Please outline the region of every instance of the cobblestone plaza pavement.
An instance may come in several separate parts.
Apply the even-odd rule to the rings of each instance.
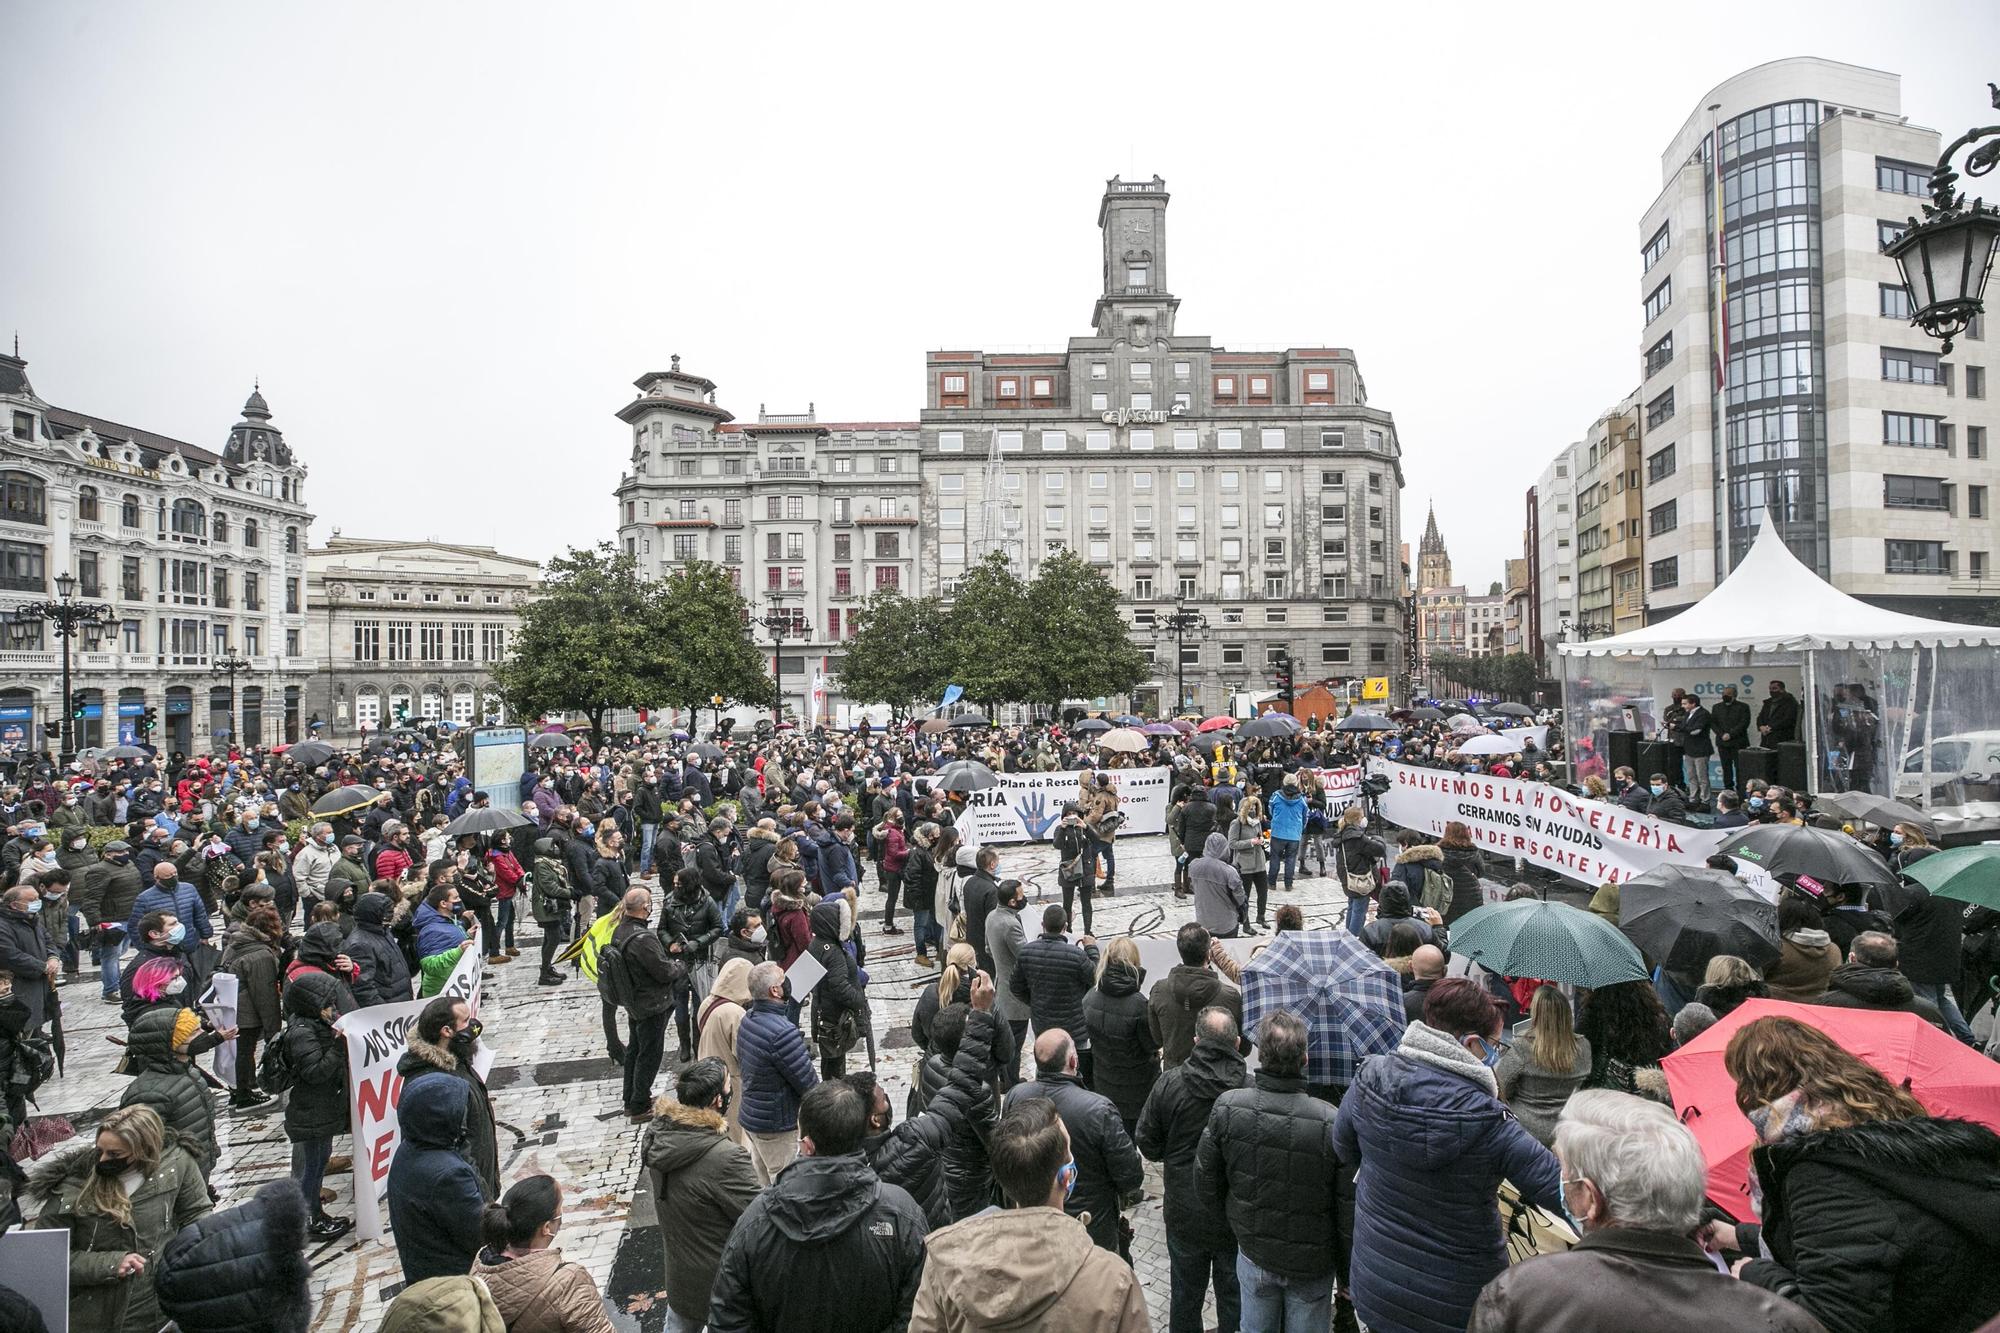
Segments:
[[[596,989],[579,977],[558,988],[535,986],[536,937],[522,932],[520,960],[488,970],[481,1017],[497,1058],[489,1080],[499,1131],[503,1183],[543,1171],[559,1179],[565,1191],[564,1223],[556,1244],[597,1279],[620,1329],[658,1331],[665,1323],[660,1232],[637,1165],[641,1128],[630,1124],[620,1108],[620,1070],[606,1056]],[[61,989],[70,1050],[69,1072],[43,1087],[38,1115],[66,1115],[84,1135],[117,1103],[129,1080],[110,1071],[117,1054],[107,1039],[124,1035],[117,1008],[100,1003],[95,976],[87,966],[84,980]],[[900,1115],[913,1064],[907,1024],[926,972],[913,962],[909,936],[883,936],[879,896],[871,871],[861,892],[879,1073]],[[312,1251],[316,1329],[372,1333],[402,1281],[392,1243],[358,1243],[352,1235]],[[1174,900],[1165,838],[1154,836],[1119,840],[1119,895],[1093,904],[1095,932],[1169,935],[1193,915],[1185,900]],[[253,1113],[234,1111],[217,1098],[220,1158],[213,1180],[225,1206],[240,1201],[259,1185],[290,1174],[280,1101]],[[1157,1165],[1147,1163],[1147,1199],[1129,1216],[1136,1231],[1133,1257],[1158,1329],[1167,1327],[1169,1280]],[[1338,923],[1341,894],[1331,879],[1300,879],[1293,894],[1272,893],[1273,904],[1294,900],[1304,907],[1309,928]],[[1053,887],[1053,852],[1044,845],[1002,850],[1001,874]],[[339,1196],[326,1207],[341,1216],[353,1215],[353,1176],[340,1173],[326,1182]],[[673,1077],[666,1069],[655,1091],[670,1092]],[[849,1066],[865,1064],[865,1048],[856,1048]]]

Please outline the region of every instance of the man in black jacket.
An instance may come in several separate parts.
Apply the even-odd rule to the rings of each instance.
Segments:
[[[652,913],[652,893],[642,887],[629,890],[620,903],[623,919],[613,931],[611,945],[619,950],[624,979],[622,1005],[627,1011],[630,1030],[623,1067],[623,1104],[633,1123],[642,1123],[651,1117],[652,1085],[664,1056],[664,1036],[668,1012],[676,1005],[676,991],[686,989],[686,964],[677,965],[658,934],[648,927]],[[681,1033],[681,1063],[686,1063],[688,1048],[685,1027]],[[687,945],[678,938],[670,951],[685,958]],[[711,915],[715,909],[702,894],[701,903]]]
[[[1774,679],[1768,682],[1769,694],[1759,710],[1756,727],[1761,738],[1760,744],[1768,748],[1797,739],[1799,712],[1799,700],[1787,692],[1782,681]]]
[[[724,931],[723,917],[712,898],[703,890],[698,872],[692,868],[683,868],[674,878],[671,893],[663,904],[660,932],[667,944],[667,952],[677,957],[685,970],[673,992],[672,1004],[679,1046],[677,1064],[687,1064],[691,1058],[692,996],[692,972],[711,960],[711,948]]]
[[[411,970],[399,944],[390,934],[389,922],[394,910],[387,895],[372,892],[361,896],[354,908],[354,927],[342,946],[357,970],[353,985],[353,994],[357,1008],[411,999]]]
[[[883,1181],[904,1187],[922,1206],[933,1229],[985,1208],[990,1187],[984,1146],[997,1116],[987,1073],[988,1054],[997,1032],[993,984],[982,972],[972,982],[970,1005],[948,1005],[932,1023],[933,1042],[952,1049],[944,1081],[929,1097],[920,1112],[895,1125],[889,1095],[879,1086],[871,1069],[844,1075],[870,1105],[868,1133],[860,1151]]]
[[[706,834],[696,845],[696,864],[702,885],[725,918],[734,913],[738,892],[735,859],[730,850],[733,826],[726,816],[717,816],[709,821]]]
[[[1194,1043],[1195,1023],[1199,1012],[1212,1005],[1226,1009],[1240,1026],[1242,1019],[1242,991],[1226,983],[1213,966],[1211,934],[1197,922],[1187,922],[1176,935],[1176,945],[1181,962],[1156,983],[1149,997],[1149,1019],[1154,1037],[1161,1049],[1164,1067],[1171,1069],[1189,1057]]]
[[[870,1330],[907,1328],[922,1271],[928,1227],[923,1210],[902,1187],[882,1181],[860,1151],[868,1130],[868,1105],[854,1086],[838,1079],[817,1085],[805,1096],[799,1110],[800,1157],[741,1214],[721,1256],[707,1321],[711,1333],[791,1333],[795,1330]]]
[[[845,1072],[845,1055],[851,1045],[844,1032],[843,1015],[853,1013],[856,1032],[863,1031],[869,1019],[866,999],[860,984],[856,962],[843,948],[841,934],[844,921],[845,900],[837,898],[820,901],[809,914],[811,935],[807,951],[825,970],[825,976],[811,991],[813,1012],[812,1031],[821,1056],[821,1078],[830,1080],[840,1078]]]
[[[1065,1211],[1085,1222],[1094,1245],[1122,1254],[1120,1207],[1137,1203],[1143,1184],[1144,1167],[1113,1101],[1088,1089],[1078,1071],[1078,1053],[1069,1033],[1059,1028],[1043,1029],[1039,1026],[1035,1043],[1036,1079],[1009,1090],[1002,1113],[1026,1099],[1040,1097],[1053,1101],[1069,1135],[1077,1175]]]
[[[103,999],[105,1003],[118,1002],[121,983],[119,954],[126,945],[125,928],[133,906],[145,886],[131,858],[129,844],[119,839],[104,846],[99,863],[87,869],[75,904],[84,917],[87,935],[98,946]]]
[[[1050,904],[1044,909],[1043,935],[1025,945],[1008,983],[1015,996],[1029,1004],[1031,1025],[1038,1035],[1059,1029],[1080,1040],[1078,1056],[1085,1085],[1090,1082],[1090,1055],[1082,999],[1096,983],[1095,971],[1099,953],[1094,937],[1085,933],[1073,944],[1064,938],[1068,918],[1062,906]]]
[[[1337,1179],[1343,1169],[1333,1147],[1334,1107],[1305,1091],[1307,1030],[1301,1019],[1280,1009],[1262,1018],[1258,1039],[1260,1062],[1253,1087],[1223,1093],[1216,1101],[1197,1151],[1195,1182],[1205,1212],[1228,1220],[1240,1249],[1244,1310],[1257,1327],[1326,1327],[1330,1321],[1337,1262]]]
[[[997,974],[986,936],[986,920],[999,902],[998,882],[995,874],[999,857],[998,846],[989,844],[979,848],[974,859],[974,872],[965,879],[961,901],[966,918],[968,939],[974,946],[979,968],[992,976]],[[947,904],[939,903],[935,905],[937,915],[948,914]],[[940,873],[949,868],[940,866]]]
[[[1720,765],[1721,789],[1735,791],[1737,783],[1737,754],[1750,744],[1751,715],[1747,704],[1738,700],[1736,686],[1724,686],[1721,698],[1709,712],[1715,749]]]
[[[1208,1007],[1197,1017],[1195,1046],[1187,1060],[1163,1073],[1146,1100],[1136,1128],[1136,1146],[1146,1158],[1163,1163],[1165,1193],[1163,1209],[1171,1276],[1171,1328],[1177,1332],[1201,1328],[1204,1297],[1212,1274],[1219,1328],[1235,1328],[1239,1323],[1240,1295],[1236,1269],[1236,1240],[1225,1215],[1205,1212],[1194,1183],[1197,1150],[1216,1098],[1245,1085],[1246,1063],[1238,1048],[1240,1032],[1234,1016],[1222,1007]]]

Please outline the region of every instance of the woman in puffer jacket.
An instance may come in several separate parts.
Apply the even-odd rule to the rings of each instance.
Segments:
[[[1227,831],[1232,861],[1242,878],[1245,890],[1244,916],[1247,922],[1250,896],[1254,891],[1256,902],[1256,926],[1267,929],[1268,894],[1267,853],[1263,837],[1263,812],[1261,803],[1256,796],[1246,796],[1238,808],[1237,816]]]
[[[1147,997],[1140,992],[1145,976],[1136,943],[1130,936],[1116,936],[1105,947],[1096,985],[1084,996],[1083,1007],[1092,1055],[1092,1088],[1113,1102],[1129,1136],[1134,1135],[1138,1117],[1160,1073],[1160,1048],[1150,1021]]]
[[[512,1185],[499,1201],[487,1205],[481,1220],[483,1246],[471,1272],[487,1286],[509,1333],[614,1333],[596,1284],[582,1265],[565,1260],[553,1244],[562,1222],[562,1196],[556,1181],[547,1175],[533,1175]]]

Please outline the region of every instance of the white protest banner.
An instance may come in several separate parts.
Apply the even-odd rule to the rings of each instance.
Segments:
[[[384,1232],[380,1202],[400,1134],[396,1111],[403,1080],[394,1070],[407,1047],[409,1033],[432,997],[361,1008],[340,1017],[333,1026],[347,1042],[357,1234],[366,1239],[380,1239]],[[484,963],[477,947],[467,947],[439,994],[464,999],[474,1014],[478,1013]],[[484,1076],[495,1054],[482,1043],[475,1054],[474,1067]]]
[[[1334,769],[1314,769],[1325,796],[1327,816],[1336,817],[1358,798],[1361,770],[1358,765]]]
[[[211,975],[209,987],[201,999],[201,1010],[211,1019],[216,1030],[221,1031],[238,1025],[240,979],[233,974],[218,972]],[[225,1087],[236,1088],[236,1041],[226,1041],[215,1047],[212,1068],[216,1077]]]
[[[1109,774],[1126,818],[1119,835],[1164,834],[1172,771],[1164,767],[998,773],[999,786],[969,793],[957,827],[966,846],[1048,840],[1061,816],[1063,806],[1079,798],[1082,779],[1098,771]]]
[[[1377,761],[1371,769],[1390,777],[1391,787],[1380,799],[1381,813],[1396,825],[1440,834],[1448,821],[1464,822],[1477,846],[1497,854],[1533,862],[1586,884],[1619,883],[1661,864],[1699,865],[1722,846],[1730,831],[1701,830],[1656,819],[1614,804],[1578,799],[1548,784]]]

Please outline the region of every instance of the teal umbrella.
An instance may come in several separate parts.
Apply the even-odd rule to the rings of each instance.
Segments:
[[[1903,872],[1906,877],[1926,886],[1934,895],[2000,909],[2000,844],[1987,843],[1960,847],[1934,853],[1908,865]]]
[[[1465,915],[1451,930],[1451,952],[1467,957],[1504,976],[1544,980],[1594,988],[1650,977],[1638,948],[1606,920],[1587,911],[1561,903],[1532,900],[1520,900],[1481,907]]]

